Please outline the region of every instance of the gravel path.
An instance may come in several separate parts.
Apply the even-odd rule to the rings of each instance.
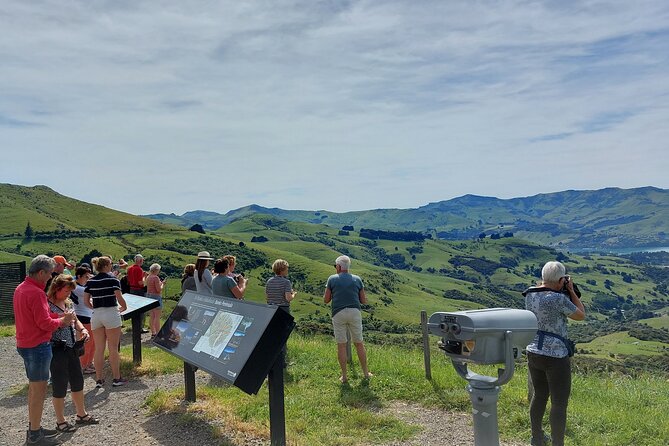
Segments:
[[[104,446],[130,445],[225,445],[229,446],[268,445],[268,439],[253,438],[244,433],[228,432],[222,437],[214,437],[212,431],[213,423],[193,420],[185,424],[178,414],[162,414],[150,415],[143,405],[147,396],[156,389],[172,389],[183,386],[183,374],[158,376],[132,379],[125,387],[113,388],[109,385],[102,389],[96,389],[93,376],[86,375],[84,391],[87,410],[101,419],[102,423],[96,426],[84,426],[72,434],[61,434],[60,438],[65,444],[80,445],[99,445],[103,440]],[[23,363],[16,351],[14,338],[0,338],[0,446],[19,445],[25,441],[25,431],[27,424],[27,394],[21,391],[27,384]],[[383,446],[414,446],[473,445],[473,439],[471,415],[422,408],[417,405],[395,402],[381,410],[383,414],[391,414],[409,423],[420,425],[423,430],[409,441],[389,443]],[[56,424],[49,394],[44,406],[43,426],[51,428]],[[208,374],[199,371],[195,374],[199,385],[209,383],[212,379]],[[66,414],[72,414],[70,418],[73,423],[74,409],[69,394],[66,398]],[[218,430],[225,432],[224,427],[219,425]],[[504,443],[509,446],[519,443]]]

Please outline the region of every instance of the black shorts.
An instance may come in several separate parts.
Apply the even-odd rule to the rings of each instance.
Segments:
[[[52,386],[52,396],[55,398],[63,398],[66,396],[68,383],[72,392],[83,391],[84,379],[79,358],[73,348],[65,348],[54,348],[50,367]]]

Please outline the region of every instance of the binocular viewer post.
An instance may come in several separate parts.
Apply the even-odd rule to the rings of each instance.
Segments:
[[[534,337],[537,331],[537,318],[531,311],[514,309],[494,308],[489,309],[454,312],[438,312],[431,315],[428,322],[429,334],[440,336],[439,346],[451,360],[456,372],[468,382],[467,388],[473,407],[475,446],[499,446],[497,411],[497,403],[501,385],[509,382],[515,372],[515,360],[519,358],[522,351]],[[468,363],[483,365],[504,364],[504,369],[498,369],[498,375],[494,377],[477,374],[468,369]]]

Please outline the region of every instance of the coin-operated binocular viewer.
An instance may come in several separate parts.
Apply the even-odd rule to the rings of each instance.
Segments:
[[[497,403],[501,385],[505,384],[512,378],[515,367],[514,361],[520,357],[521,352],[534,337],[537,331],[537,319],[533,313],[526,310],[496,308],[453,312],[438,312],[431,315],[428,322],[429,333],[442,338],[438,345],[451,359],[454,367],[459,375],[468,381],[467,389],[473,406],[475,446],[499,446],[497,411]],[[484,365],[497,364],[504,364],[504,369],[498,369],[498,377],[480,375],[468,370],[468,363]]]

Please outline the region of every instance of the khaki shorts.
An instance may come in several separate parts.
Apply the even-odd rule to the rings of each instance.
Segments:
[[[119,328],[122,324],[121,316],[118,307],[101,307],[93,309],[93,314],[91,318],[91,329],[94,330],[103,327],[107,329]]]
[[[335,314],[332,319],[334,331],[335,339],[337,343],[347,343],[347,331],[350,331],[351,335],[351,341],[355,343],[363,342],[362,331],[362,322],[361,311],[356,308],[344,308]]]

